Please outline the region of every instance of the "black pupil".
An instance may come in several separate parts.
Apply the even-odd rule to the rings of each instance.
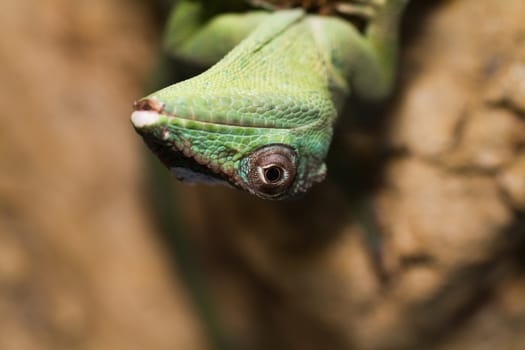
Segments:
[[[271,166],[265,170],[265,176],[267,181],[273,183],[279,181],[281,178],[281,174],[282,172],[280,168],[276,166]]]

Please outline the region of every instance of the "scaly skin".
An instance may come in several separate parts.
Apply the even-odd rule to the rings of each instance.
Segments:
[[[137,102],[132,117],[133,124],[149,146],[180,180],[224,182],[266,199],[282,199],[304,193],[314,184],[323,180],[326,173],[325,157],[328,151],[338,111],[351,91],[367,98],[382,98],[388,94],[392,85],[397,47],[397,26],[402,11],[408,0],[358,0],[351,8],[374,14],[363,34],[350,23],[340,18],[307,14],[302,9],[280,10],[271,13],[256,11],[240,14],[226,14],[217,16],[197,29],[196,24],[182,39],[176,25],[170,25],[176,39],[171,41],[171,50],[181,58],[207,63],[217,60],[233,46],[233,50],[203,74],[158,91]],[[183,2],[180,6],[191,13],[198,22],[199,7],[195,3]],[[189,20],[176,11],[173,18]]]

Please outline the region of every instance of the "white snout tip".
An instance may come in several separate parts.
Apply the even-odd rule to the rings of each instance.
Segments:
[[[147,126],[158,124],[160,120],[160,116],[157,112],[151,111],[136,111],[131,114],[131,121],[133,125],[137,128],[141,128]]]

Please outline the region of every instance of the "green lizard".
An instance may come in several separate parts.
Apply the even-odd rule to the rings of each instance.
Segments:
[[[215,182],[228,184],[267,199],[282,199],[304,193],[314,184],[323,180],[326,173],[325,159],[332,137],[334,124],[346,98],[351,92],[368,99],[379,99],[388,95],[393,84],[397,52],[398,22],[408,0],[304,1],[306,8],[292,8],[297,1],[251,1],[252,5],[259,5],[263,8],[243,13],[219,14],[201,24],[205,3],[186,0],[178,3],[169,22],[166,43],[172,53],[185,60],[213,66],[200,75],[157,91],[135,103],[131,121],[149,147],[180,180],[195,182]],[[325,15],[311,13],[306,3]],[[361,19],[361,28],[347,18]]]

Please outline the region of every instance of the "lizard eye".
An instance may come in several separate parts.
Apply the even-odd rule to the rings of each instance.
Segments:
[[[277,183],[282,179],[284,174],[285,174],[285,170],[278,166],[279,165],[274,165],[272,164],[265,168],[261,168],[263,171],[263,179],[268,183]]]
[[[271,145],[260,149],[252,153],[249,157],[249,169],[247,178],[250,186],[255,192],[264,197],[277,197],[286,192],[295,179],[296,171],[296,166],[295,162],[296,158],[295,152],[291,148],[281,145]]]

